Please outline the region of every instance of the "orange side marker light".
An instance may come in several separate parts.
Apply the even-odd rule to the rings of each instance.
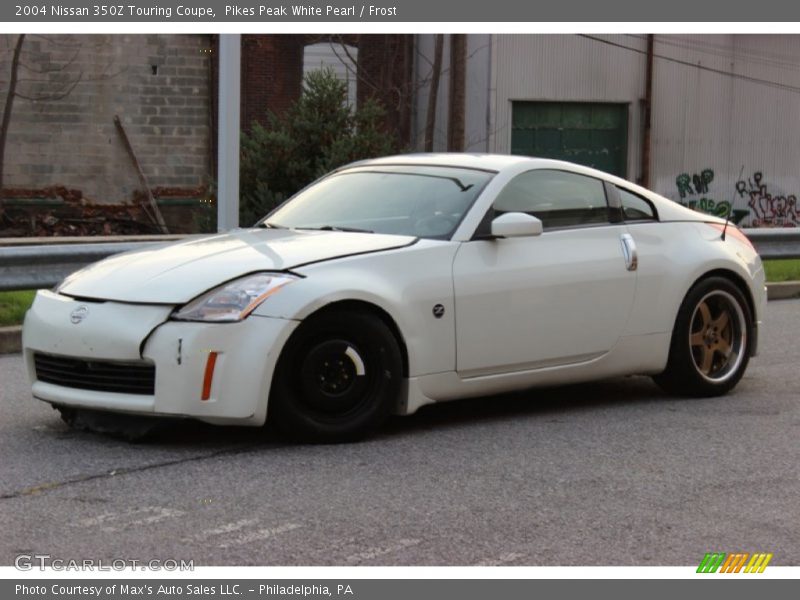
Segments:
[[[210,352],[206,364],[202,390],[201,401],[206,401],[210,398],[212,382],[218,353],[216,352]]]

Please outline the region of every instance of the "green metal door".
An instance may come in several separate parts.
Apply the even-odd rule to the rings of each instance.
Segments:
[[[622,177],[626,177],[628,114],[628,104],[611,103],[551,102],[514,101],[512,107],[512,130],[511,153],[537,157],[564,160],[595,168]]]

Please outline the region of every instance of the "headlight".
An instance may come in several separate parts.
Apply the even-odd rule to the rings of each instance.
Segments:
[[[233,322],[243,320],[268,297],[299,277],[286,274],[258,273],[240,278],[213,289],[194,299],[173,315],[172,319],[191,321],[220,322]]]

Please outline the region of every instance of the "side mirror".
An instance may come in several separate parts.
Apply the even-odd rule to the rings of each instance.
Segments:
[[[525,213],[517,212],[509,212],[495,218],[491,223],[491,235],[500,238],[513,237],[536,236],[541,235],[543,231],[543,223],[536,217]]]

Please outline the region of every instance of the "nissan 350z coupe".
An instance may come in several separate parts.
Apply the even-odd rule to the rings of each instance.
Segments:
[[[81,409],[142,415],[191,417],[214,424],[263,425],[267,419],[298,438],[335,441],[356,439],[376,429],[390,414],[410,414],[427,403],[632,374],[649,375],[670,394],[701,397],[724,394],[739,382],[755,349],[766,297],[761,259],[739,228],[718,218],[693,211],[620,178],[566,162],[501,155],[421,154],[367,160],[338,169],[301,191],[253,227],[113,256],[71,275],[53,291],[39,291],[24,324],[24,353],[34,397],[52,404],[69,420]]]

